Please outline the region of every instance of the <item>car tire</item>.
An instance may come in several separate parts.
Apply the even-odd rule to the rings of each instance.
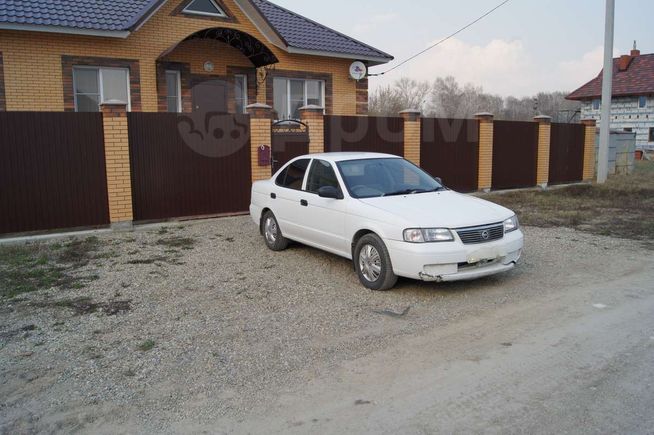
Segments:
[[[370,233],[363,236],[357,242],[354,251],[354,265],[361,283],[366,287],[373,290],[383,291],[391,289],[397,283],[397,277],[393,271],[390,256],[386,247],[382,240],[375,234]]]
[[[280,251],[287,248],[289,241],[283,236],[278,224],[275,216],[271,211],[267,211],[263,216],[261,222],[261,231],[265,242],[268,248],[274,251]]]

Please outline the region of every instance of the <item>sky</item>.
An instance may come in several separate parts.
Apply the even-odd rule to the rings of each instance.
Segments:
[[[572,91],[597,75],[602,68],[605,0],[510,0],[507,4],[460,34],[403,66],[381,77],[371,77],[370,86],[372,90],[402,77],[433,81],[436,77],[452,75],[462,84],[469,83],[480,86],[487,92],[504,96],[531,96],[540,91]],[[393,55],[396,59],[392,63],[372,68],[371,73],[381,72],[466,25],[501,2],[497,0],[330,0],[271,0],[278,4]],[[614,56],[630,52],[635,39],[642,53],[654,53],[654,0],[616,0]]]

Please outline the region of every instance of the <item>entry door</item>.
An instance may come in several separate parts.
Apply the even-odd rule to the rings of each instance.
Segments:
[[[195,83],[193,87],[193,105],[194,111],[205,113],[228,113],[227,96],[227,83],[221,80],[216,79]]]

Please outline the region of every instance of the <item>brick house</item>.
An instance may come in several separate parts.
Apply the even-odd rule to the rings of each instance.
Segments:
[[[654,149],[654,54],[642,54],[635,48],[627,55],[623,55],[613,60],[613,76],[610,129],[631,131],[636,133],[636,143],[638,148]],[[581,115],[583,119],[594,119],[599,123],[601,115],[601,103],[602,71],[596,77],[570,94],[566,98],[570,100],[577,100],[582,102]]]
[[[88,0],[0,2],[0,111],[97,111],[101,102],[116,99],[128,102],[128,110],[150,112],[187,112],[198,110],[241,114],[249,103],[266,103],[274,108],[277,119],[297,118],[298,107],[311,104],[324,107],[326,114],[347,115],[366,114],[368,100],[367,79],[356,81],[349,77],[349,67],[356,59],[370,66],[386,63],[393,59],[390,55],[265,0],[111,0],[100,2]]]

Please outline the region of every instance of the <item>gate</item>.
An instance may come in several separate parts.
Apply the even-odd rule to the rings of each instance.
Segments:
[[[144,113],[131,112],[128,116],[134,219],[138,221],[244,212],[248,210],[251,184],[250,140],[249,115],[206,114]]]
[[[404,155],[404,120],[400,117],[340,116],[334,115],[324,116],[324,139],[325,151],[329,152],[348,151],[356,151],[386,153],[400,156]]]
[[[284,120],[273,123],[271,128],[272,164],[272,173],[274,173],[289,161],[296,157],[309,153],[309,145],[310,141],[308,127],[305,123],[294,120]]]
[[[492,176],[491,188],[497,189],[528,187],[536,186],[537,145],[538,141],[538,124],[534,122],[514,121],[494,121],[493,126],[494,133],[493,138]]]
[[[97,113],[33,112],[0,112],[0,211],[0,233],[9,233],[107,225],[109,221],[102,115]]]
[[[584,148],[585,130],[583,125],[578,124],[551,123],[551,135],[549,169],[549,184],[576,182],[583,180],[583,168]]]
[[[464,192],[476,191],[478,187],[479,124],[477,120],[429,118],[423,118],[421,124],[421,137],[420,166],[429,173],[442,179],[445,185],[457,191]]]

